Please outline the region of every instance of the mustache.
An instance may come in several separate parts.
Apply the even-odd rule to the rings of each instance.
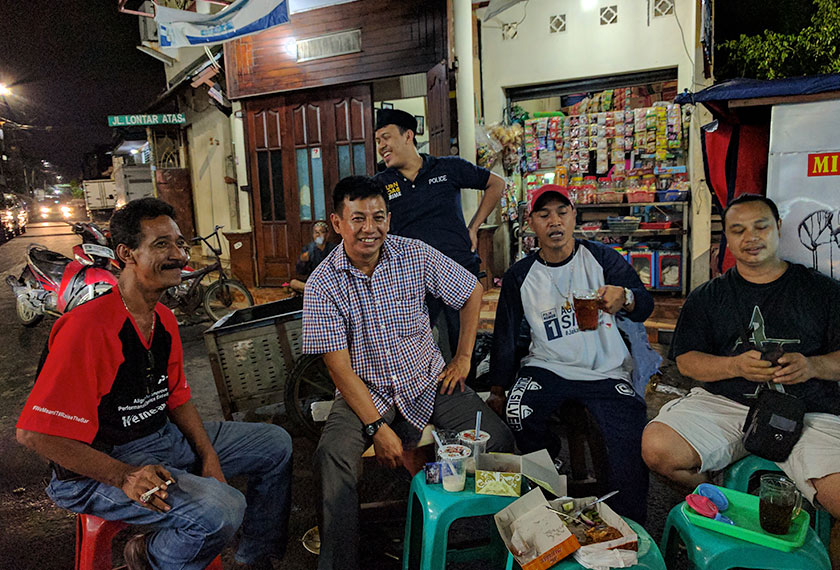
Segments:
[[[174,262],[162,265],[162,269],[164,270],[177,269],[184,269],[185,266],[186,268],[186,263]]]

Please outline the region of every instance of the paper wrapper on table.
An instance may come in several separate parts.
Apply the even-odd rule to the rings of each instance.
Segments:
[[[581,546],[574,554],[575,559],[578,563],[587,568],[600,570],[602,568],[625,568],[635,566],[638,562],[638,536],[621,516],[604,503],[600,503],[594,506],[602,520],[607,524],[617,529],[622,536],[613,540]],[[587,497],[579,499],[574,499],[573,511],[593,501],[597,497]],[[568,500],[558,499],[549,504],[558,510],[563,510],[563,504],[568,504]]]
[[[558,475],[551,458],[547,451],[543,449],[523,456],[499,453],[479,454],[476,458],[475,475],[476,479],[475,490],[476,494],[487,494],[517,497],[521,495],[522,477],[526,477],[556,496],[561,497],[566,495],[566,475]]]
[[[534,489],[508,506],[494,516],[500,535],[509,550],[523,570],[545,570],[569,555],[580,547],[578,540],[562,522],[558,516],[546,508],[548,504],[541,489]]]

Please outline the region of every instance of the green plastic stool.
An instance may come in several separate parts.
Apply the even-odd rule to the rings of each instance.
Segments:
[[[495,514],[517,499],[512,497],[478,494],[474,493],[475,483],[474,477],[467,477],[464,491],[456,493],[444,491],[441,484],[426,485],[424,472],[420,471],[412,480],[408,502],[403,558],[403,570],[444,570],[447,561],[456,562],[481,558],[490,560],[497,566],[502,566],[507,550],[497,532],[493,532],[490,545],[476,548],[447,549],[449,527],[454,521],[463,518]]]
[[[783,472],[776,463],[755,455],[748,455],[729,466],[724,473],[724,487],[747,493],[751,492],[750,482],[754,475],[760,472]],[[827,548],[829,544],[832,522],[831,514],[821,508],[815,508],[814,529],[820,539]]]
[[[684,502],[675,506],[669,513],[663,533],[661,547],[668,568],[674,567],[679,539],[685,544],[689,560],[693,567],[698,570],[728,570],[734,568],[750,568],[766,570],[832,570],[827,551],[813,530],[809,528],[803,546],[791,552],[786,552],[762,546],[696,526],[690,522],[682,510]]]
[[[638,548],[639,556],[637,564],[629,568],[641,570],[643,569],[652,570],[666,570],[665,561],[658,547],[646,530],[637,523],[625,517],[624,519],[638,536]],[[570,556],[551,567],[550,570],[574,570],[586,568],[576,562],[572,556]],[[509,553],[507,563],[506,570],[513,570],[514,566],[514,557]]]

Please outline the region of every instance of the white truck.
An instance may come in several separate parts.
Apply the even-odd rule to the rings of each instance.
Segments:
[[[126,165],[114,159],[114,177],[116,188],[117,207],[120,207],[133,200],[141,198],[155,196],[155,190],[152,178],[153,174],[150,164]]]
[[[97,180],[83,180],[83,186],[86,206],[89,214],[90,219],[96,221],[107,220],[115,208],[117,199],[116,190],[116,182],[112,179],[99,179]]]

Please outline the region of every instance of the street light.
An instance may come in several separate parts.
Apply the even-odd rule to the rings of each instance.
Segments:
[[[0,83],[0,96],[5,97],[11,95],[11,89],[4,84]]]

